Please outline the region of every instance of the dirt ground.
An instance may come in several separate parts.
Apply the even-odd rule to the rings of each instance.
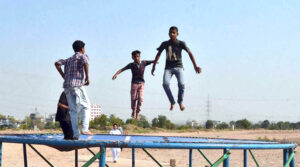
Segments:
[[[286,141],[290,141],[300,143],[300,131],[298,130],[293,131],[291,130],[280,131],[260,130],[247,130],[242,131],[204,131],[181,133],[168,133],[164,132],[152,134],[141,134],[144,135],[171,136],[204,137],[220,138],[243,139],[264,139]],[[170,167],[170,159],[176,159],[176,167],[188,167],[189,159],[189,150],[169,149],[147,149],[163,166]],[[55,149],[46,146],[34,145],[35,148],[41,153],[56,167],[70,167],[74,166],[75,151],[61,152]],[[15,144],[3,143],[2,162],[2,167],[19,167],[24,166],[23,155],[23,149],[22,144]],[[283,167],[283,150],[254,150],[253,152],[257,159],[261,167]],[[109,167],[131,167],[131,158],[132,154],[131,149],[123,149],[117,163],[113,163],[110,149],[107,149],[106,161]],[[144,151],[140,149],[136,149],[136,167],[153,167],[157,166],[154,161],[151,160]],[[27,146],[28,167],[45,167],[49,166],[45,161],[34,152],[31,148]],[[243,150],[231,150],[230,161],[230,167],[243,167]],[[209,165],[196,149],[193,152],[193,167],[205,167],[205,165]],[[223,150],[202,150],[211,161],[214,162],[222,155]],[[79,149],[79,166],[81,166],[91,158],[92,154],[85,149]],[[248,156],[248,166],[252,167],[256,166],[249,153]],[[300,154],[296,153],[295,160],[296,158],[296,166],[300,167]],[[93,167],[98,167],[99,165],[98,160],[91,165]],[[99,151],[99,148],[91,148],[95,152]],[[15,133],[10,131],[8,132],[0,132],[3,133]],[[299,152],[298,146],[295,150]]]

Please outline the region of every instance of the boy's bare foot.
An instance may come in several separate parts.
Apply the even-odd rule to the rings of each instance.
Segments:
[[[140,114],[138,112],[136,115],[136,120],[138,120],[139,122],[140,118]]]
[[[171,104],[170,109],[171,112],[174,108],[174,105],[176,104]]]
[[[179,103],[180,109],[182,112],[185,108],[185,107],[182,103],[180,105]]]
[[[136,114],[135,111],[132,111],[131,117],[134,119]]]
[[[89,131],[86,131],[81,133],[84,135],[95,135],[93,133]]]

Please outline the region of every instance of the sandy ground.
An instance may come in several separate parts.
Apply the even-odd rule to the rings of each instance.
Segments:
[[[276,139],[277,140],[291,141],[300,143],[300,131],[279,131],[257,130],[250,130],[248,131],[203,131],[184,133],[167,133],[143,134],[144,135],[175,136],[185,136],[206,137],[221,138],[244,139],[253,139],[266,138],[272,140]],[[189,150],[169,149],[146,149],[164,166],[169,167],[170,159],[176,159],[176,163],[177,167],[187,167],[189,160]],[[60,152],[55,149],[46,146],[34,145],[35,148],[41,153],[56,167],[69,167],[74,166],[74,151],[66,152]],[[22,144],[15,144],[3,143],[2,167],[19,167],[24,166]],[[257,159],[261,167],[283,167],[283,150],[254,150],[253,152]],[[106,155],[107,164],[111,167],[131,167],[131,156],[132,154],[131,149],[123,149],[117,163],[113,163],[112,160],[110,149],[107,149],[107,157]],[[154,161],[153,161],[140,149],[136,149],[136,167],[153,167],[157,166]],[[44,167],[48,166],[32,149],[27,146],[28,167]],[[232,150],[230,157],[230,167],[243,167],[243,150]],[[205,159],[201,156],[197,150],[193,150],[193,167],[203,167],[208,164]],[[223,150],[202,150],[213,163],[222,155]],[[93,156],[85,149],[81,149],[79,152],[79,166],[81,166]],[[256,166],[249,153],[248,156],[248,166],[252,167]],[[300,167],[300,154],[296,154],[296,166]],[[98,160],[90,166],[95,167],[99,166]],[[99,148],[91,148],[95,152],[99,151]],[[295,150],[299,152],[299,147]],[[8,132],[0,132],[4,134]]]

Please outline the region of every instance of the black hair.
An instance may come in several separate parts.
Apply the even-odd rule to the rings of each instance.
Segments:
[[[131,55],[134,56],[137,54],[138,54],[142,53],[138,50],[136,50],[132,52]]]
[[[177,31],[178,33],[178,28],[176,26],[172,26],[169,28],[169,32],[173,30]]]
[[[72,46],[74,51],[75,52],[79,52],[83,49],[81,48],[84,48],[85,44],[84,42],[80,40],[76,40],[76,42],[75,40]]]
[[[113,125],[114,127],[115,125],[118,126],[115,122]]]

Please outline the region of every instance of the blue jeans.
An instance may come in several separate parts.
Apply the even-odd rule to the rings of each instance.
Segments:
[[[82,131],[84,132],[88,131],[89,126],[89,122],[91,109],[91,105],[85,89],[84,87],[71,87],[69,88],[65,88],[64,93],[65,91],[66,95],[69,107],[70,107],[70,115],[73,133],[73,137],[79,137],[80,134],[78,128],[78,113],[81,112],[82,126]]]
[[[163,80],[163,86],[166,93],[171,104],[175,104],[175,101],[170,88],[170,81],[173,75],[175,75],[177,79],[178,83],[178,98],[177,102],[180,104],[182,103],[184,94],[184,87],[185,89],[184,83],[183,72],[183,68],[173,68],[169,69],[165,69]]]

